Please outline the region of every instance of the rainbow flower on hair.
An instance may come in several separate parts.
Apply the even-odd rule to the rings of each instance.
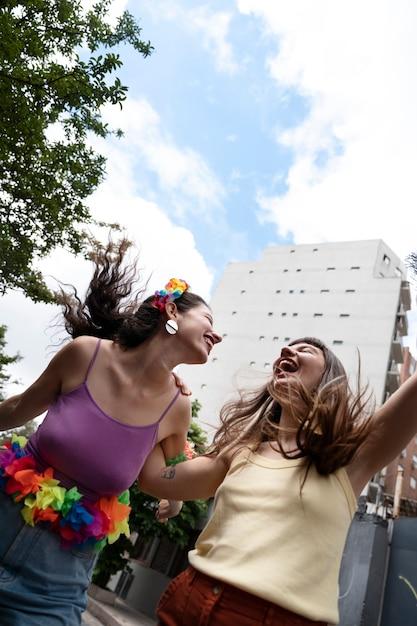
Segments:
[[[173,301],[178,298],[189,288],[189,284],[185,281],[181,279],[175,278],[171,278],[167,284],[165,285],[164,289],[156,291],[154,295],[153,306],[157,308],[161,311],[163,311],[167,303]]]

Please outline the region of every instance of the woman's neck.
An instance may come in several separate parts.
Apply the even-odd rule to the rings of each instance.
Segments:
[[[283,408],[281,414],[279,422],[279,440],[281,444],[284,451],[287,452],[293,451],[298,448],[296,438],[298,427],[298,423],[294,415]]]
[[[115,344],[118,355],[118,359],[127,375],[132,378],[135,382],[139,381],[149,386],[159,387],[165,385],[171,377],[173,368],[177,366],[181,361],[178,357],[178,352],[173,345],[173,338],[169,337],[165,338],[158,335],[145,341],[135,348],[123,349],[119,345]]]

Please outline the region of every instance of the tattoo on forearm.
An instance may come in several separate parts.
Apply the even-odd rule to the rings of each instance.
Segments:
[[[174,478],[176,472],[175,467],[171,466],[164,468],[161,473],[161,477],[169,480]]]

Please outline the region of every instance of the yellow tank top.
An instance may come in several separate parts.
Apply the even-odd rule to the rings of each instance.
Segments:
[[[196,548],[188,554],[191,565],[202,572],[310,619],[334,624],[338,623],[338,577],[341,559],[348,529],[356,508],[356,500],[346,470],[340,469],[328,476],[320,476],[313,466],[310,470],[300,498],[300,487],[305,471],[304,460],[271,459],[245,450],[236,456],[222,484],[217,490],[213,515],[197,540]]]

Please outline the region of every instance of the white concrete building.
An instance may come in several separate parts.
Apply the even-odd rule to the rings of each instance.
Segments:
[[[211,301],[215,319],[215,328],[223,337],[223,342],[214,348],[207,364],[203,366],[182,366],[180,372],[202,405],[200,416],[202,423],[216,426],[221,405],[235,393],[238,387],[247,387],[265,381],[272,371],[272,364],[279,354],[281,347],[291,340],[308,335],[322,339],[339,357],[354,381],[357,370],[359,349],[363,383],[368,382],[378,403],[398,387],[399,380],[397,364],[402,361],[401,336],[408,332],[405,311],[410,308],[410,294],[404,267],[400,260],[381,239],[380,240],[277,246],[267,248],[258,261],[230,263],[223,274]]]

